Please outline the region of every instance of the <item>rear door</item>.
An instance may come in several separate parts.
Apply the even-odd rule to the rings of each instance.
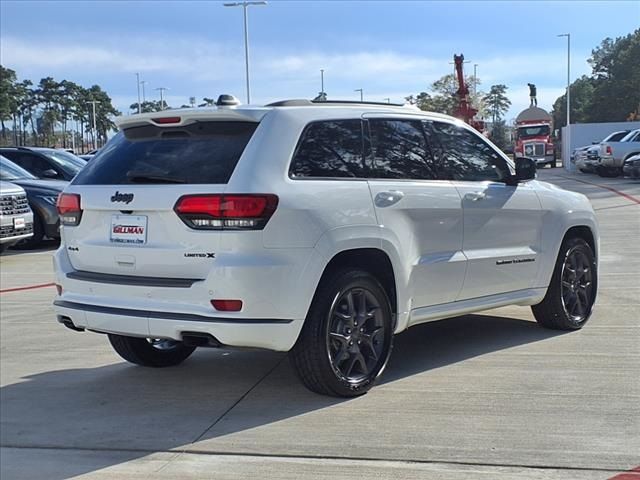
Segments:
[[[63,226],[63,235],[72,265],[76,270],[100,273],[197,279],[205,277],[213,260],[221,234],[215,230],[197,230],[187,225],[173,209],[182,196],[192,194],[222,194],[239,159],[257,127],[257,122],[231,121],[202,121],[179,127],[147,125],[129,128],[120,133],[103,148],[98,156],[79,173],[65,192],[80,194],[82,212],[79,226]]]
[[[539,200],[532,186],[527,182],[509,186],[505,181],[511,174],[510,167],[505,159],[483,138],[474,131],[451,123],[433,122],[433,128],[439,140],[438,155],[442,161],[444,175],[451,180],[462,199],[464,222],[463,251],[468,264],[462,291],[457,299],[462,300],[535,287],[534,282],[538,267],[543,216]]]
[[[413,309],[454,301],[461,288],[465,271],[465,262],[462,253],[462,213],[459,194],[450,181],[440,180],[429,140],[421,120],[413,118],[390,118],[370,116],[367,121],[371,141],[369,184],[374,201],[378,221],[394,237],[409,275],[409,286]]]

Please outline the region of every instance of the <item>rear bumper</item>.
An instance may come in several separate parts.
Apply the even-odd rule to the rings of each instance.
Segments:
[[[191,334],[196,333],[211,335],[221,343],[229,346],[262,348],[279,351],[289,351],[295,342],[302,325],[302,320],[280,319],[261,319],[197,315],[188,313],[159,311],[127,308],[59,300],[54,301],[54,309],[60,323],[71,321],[74,327],[104,333],[112,333],[130,336],[149,338],[164,338],[182,341],[185,333]]]
[[[301,281],[304,274],[298,265],[309,258],[309,251],[293,248],[294,259],[273,259],[268,266],[258,263],[231,265],[233,259],[221,257],[219,267],[213,268],[206,279],[161,278],[84,272],[73,270],[64,242],[53,257],[57,283],[63,290],[54,303],[55,314],[70,318],[74,325],[88,330],[132,336],[181,340],[184,332],[210,334],[222,343],[230,346],[263,348],[280,351],[289,351],[296,341],[309,305],[301,300],[311,298],[312,293],[300,291],[309,282]],[[216,311],[209,301],[216,299],[239,299],[243,301],[242,311],[237,312]]]

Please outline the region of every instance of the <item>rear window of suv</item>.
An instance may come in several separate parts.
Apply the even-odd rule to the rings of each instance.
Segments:
[[[184,127],[161,127],[150,125],[129,128],[117,134],[75,178],[72,183],[82,185],[152,184],[173,183],[202,184],[226,184],[231,176],[239,159],[257,127],[259,123],[247,122],[198,122]]]

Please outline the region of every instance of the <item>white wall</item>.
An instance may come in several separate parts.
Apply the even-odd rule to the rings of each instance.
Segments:
[[[612,132],[623,130],[631,130],[640,128],[640,121],[633,122],[590,123],[586,124],[570,124],[570,143],[569,148],[562,141],[562,155],[564,168],[568,170],[575,170],[575,165],[571,165],[569,161],[571,151],[575,148],[586,145],[590,145],[593,142],[598,142]],[[562,139],[566,138],[566,126],[562,128]]]

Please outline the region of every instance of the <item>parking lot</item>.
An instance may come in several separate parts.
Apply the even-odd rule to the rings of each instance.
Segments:
[[[56,323],[51,304],[54,294],[51,258],[53,247],[36,252],[12,251],[1,257],[1,330],[0,341],[1,479],[126,478],[337,478],[454,479],[467,477],[493,479],[608,479],[640,465],[640,182],[567,173],[559,168],[540,171],[540,178],[588,195],[597,211],[601,230],[600,287],[594,315],[583,330],[569,333],[541,329],[535,322],[529,308],[509,307],[417,326],[396,337],[392,359],[378,386],[365,396],[350,400],[322,397],[307,391],[296,379],[285,354],[264,351],[201,349],[180,367],[154,370],[136,367],[120,361],[103,335],[73,332]],[[640,472],[626,476],[640,479]]]

